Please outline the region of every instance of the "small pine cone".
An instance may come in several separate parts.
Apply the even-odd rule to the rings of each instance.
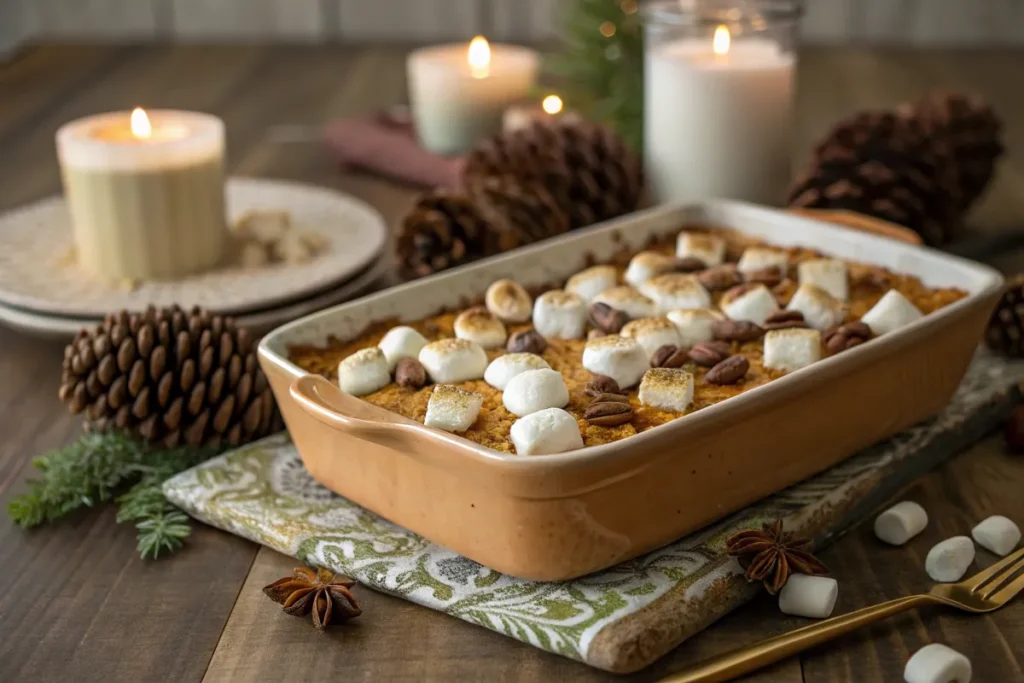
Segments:
[[[401,226],[397,241],[397,250],[400,260],[400,269],[404,278],[411,279],[424,276],[473,261],[488,254],[494,239],[487,221],[468,197],[439,190],[421,196],[413,209],[407,214]],[[499,240],[501,249],[511,249],[519,245],[510,234]]]
[[[184,443],[193,446],[229,444],[233,446],[260,438],[280,429],[281,422],[268,381],[257,363],[253,336],[230,318],[215,316],[197,308],[187,312],[176,306],[158,310],[151,307],[141,314],[118,313],[109,315],[92,331],[82,330],[65,350],[64,369],[59,395],[73,414],[84,413],[88,430],[115,429],[172,448]]]
[[[507,178],[487,178],[470,188],[470,197],[482,215],[486,217],[491,228],[487,242],[486,255],[498,254],[507,249],[509,244],[518,245],[528,244],[564,233],[569,230],[569,217],[544,186],[524,188],[514,181]]]
[[[998,353],[1011,357],[1024,357],[1024,274],[1020,274],[1009,280],[987,326],[985,340],[987,346]]]

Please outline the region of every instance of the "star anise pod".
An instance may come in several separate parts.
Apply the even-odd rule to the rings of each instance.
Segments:
[[[357,582],[323,568],[315,570],[301,567],[294,569],[292,575],[278,580],[264,587],[263,592],[274,601],[282,605],[285,612],[294,616],[305,616],[311,613],[313,622],[317,629],[322,630],[333,620],[338,623],[360,616],[361,611],[354,597],[349,590]]]
[[[760,530],[750,529],[737,532],[727,540],[727,553],[738,558],[748,581],[761,581],[770,594],[778,594],[792,573],[812,575],[829,573],[827,567],[810,552],[811,541],[783,531],[782,519],[769,524],[764,524]]]

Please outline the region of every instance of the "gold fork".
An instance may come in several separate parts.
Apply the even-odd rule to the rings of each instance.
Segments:
[[[1024,547],[986,569],[959,583],[935,585],[928,593],[901,598],[832,618],[709,659],[690,669],[664,678],[660,683],[714,683],[731,680],[779,661],[879,620],[927,604],[944,604],[974,613],[991,612],[1003,606],[1024,588],[1024,564]]]

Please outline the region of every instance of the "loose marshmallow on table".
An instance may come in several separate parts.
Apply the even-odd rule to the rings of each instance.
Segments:
[[[588,303],[603,292],[617,286],[617,271],[615,267],[607,265],[600,265],[591,267],[577,273],[569,278],[564,289],[579,296]]]
[[[1021,539],[1021,532],[1018,526],[1011,520],[1003,516],[996,516],[988,517],[972,529],[972,536],[978,544],[997,555],[1004,556],[1014,549]]]
[[[418,359],[434,383],[454,383],[482,378],[488,363],[486,352],[479,344],[463,339],[445,339],[429,343],[421,349]]]
[[[710,306],[712,302],[710,294],[698,280],[695,276],[681,273],[667,273],[653,277],[638,287],[640,293],[652,300],[659,311],[665,313],[672,309],[703,308]]]
[[[483,402],[483,396],[457,387],[445,384],[436,385],[428,401],[424,423],[426,426],[440,429],[450,432],[465,432],[477,418]]]
[[[806,322],[810,327],[820,330],[825,330],[842,322],[844,316],[843,303],[818,286],[810,284],[801,284],[792,297],[786,309],[802,313]]]
[[[575,294],[559,290],[552,290],[544,293],[536,299],[533,312],[533,324],[536,331],[545,338],[575,339],[584,337],[587,316],[586,305],[582,298]]]
[[[836,259],[812,259],[798,263],[798,285],[809,284],[821,288],[840,301],[847,301],[849,297],[848,270],[844,261]]]
[[[883,512],[876,518],[874,525],[874,533],[880,540],[895,546],[901,546],[920,533],[926,528],[928,521],[927,512],[918,504],[911,501],[904,501],[894,505]]]
[[[929,552],[926,558],[925,566],[928,574],[935,582],[956,582],[962,578],[973,561],[975,556],[975,549],[973,541],[965,536],[957,536],[945,540],[935,545]]]
[[[608,376],[617,382],[620,388],[625,389],[636,385],[650,367],[648,353],[635,339],[614,335],[596,338],[588,341],[582,355],[582,366],[591,373]]]
[[[699,259],[708,267],[712,267],[720,265],[725,261],[727,245],[725,240],[719,236],[703,233],[684,231],[679,233],[676,243],[676,258],[684,258],[691,257]]]
[[[551,369],[536,369],[517,374],[509,380],[502,394],[504,407],[519,418],[547,408],[561,408],[568,404],[569,400],[568,390],[560,373]]]
[[[765,368],[787,371],[794,371],[811,364],[821,359],[821,335],[818,330],[808,329],[793,328],[768,331],[765,335],[763,349],[763,364]]]
[[[636,288],[651,278],[675,269],[675,258],[654,251],[644,251],[635,255],[630,261],[624,276],[624,280]]]
[[[631,286],[618,286],[604,291],[593,298],[592,303],[603,303],[625,313],[632,319],[648,317],[657,315],[657,308],[654,302]]]
[[[507,332],[505,326],[495,315],[485,308],[477,306],[468,309],[458,314],[453,323],[453,329],[457,338],[467,340],[478,344],[485,349],[503,347],[507,339]]]
[[[530,414],[515,421],[510,428],[510,438],[518,455],[539,455],[559,453],[579,449],[584,445],[577,421],[572,415],[560,408],[549,408]]]
[[[428,342],[426,338],[411,327],[405,326],[399,326],[390,329],[384,336],[378,344],[387,359],[389,368],[392,372],[399,359],[404,357],[417,358],[420,351]]]
[[[712,324],[716,321],[725,319],[724,315],[710,308],[694,308],[669,311],[665,316],[675,325],[680,337],[680,345],[684,347],[690,347],[700,343],[708,342],[713,340]]]
[[[372,393],[382,388],[391,382],[391,377],[387,359],[383,352],[377,347],[371,347],[355,352],[341,361],[338,367],[338,376],[339,386],[343,392],[356,396],[360,396]]]
[[[875,335],[882,335],[910,324],[921,318],[923,314],[899,291],[890,289],[860,320],[868,325]]]
[[[661,410],[677,412],[685,412],[692,401],[694,389],[694,379],[692,374],[681,369],[669,368],[652,368],[645,373],[641,382],[638,395],[641,404]]]
[[[491,284],[485,292],[485,303],[487,310],[504,322],[517,323],[522,323],[531,319],[533,302],[531,297],[519,283],[508,279],[502,279]]]
[[[838,585],[836,580],[828,577],[799,574],[792,574],[788,579],[779,594],[779,608],[783,613],[791,615],[822,619],[829,617],[832,613],[838,596]]]
[[[774,297],[765,285],[759,284],[748,289],[735,297],[724,297],[720,305],[724,313],[733,320],[747,320],[762,326],[770,315],[780,309]]]
[[[783,277],[787,275],[789,266],[787,253],[778,250],[758,247],[749,247],[743,253],[737,265],[738,271],[745,276],[771,268],[777,269]]]
[[[549,369],[550,365],[540,356],[532,353],[509,353],[498,357],[487,366],[484,375],[484,380],[494,388],[504,391],[509,381],[517,375],[530,370]]]
[[[634,339],[645,349],[649,360],[659,348],[666,345],[680,346],[681,342],[680,336],[674,324],[666,318],[650,317],[631,321],[624,326],[620,332],[620,336]]]
[[[908,660],[904,672],[904,680],[908,683],[970,683],[972,675],[972,667],[970,661],[962,654],[942,644],[932,643],[921,648]]]

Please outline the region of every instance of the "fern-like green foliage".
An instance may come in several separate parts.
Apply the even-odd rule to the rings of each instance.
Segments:
[[[635,151],[641,152],[643,129],[643,31],[636,0],[572,0],[566,11],[566,21],[562,34],[564,38],[562,49],[546,58],[544,72],[556,78],[558,90],[569,109],[579,112],[590,120],[605,122],[612,126]]]
[[[215,450],[189,448],[159,449],[122,434],[110,432],[86,434],[67,446],[36,458],[33,463],[39,471],[38,478],[29,480],[29,491],[9,502],[8,513],[15,522],[24,527],[32,527],[54,521],[77,509],[113,501],[119,506],[117,522],[134,522],[138,533],[138,550],[143,558],[154,558],[181,548],[190,531],[189,519],[164,497],[161,486],[166,479],[215,455]]]

